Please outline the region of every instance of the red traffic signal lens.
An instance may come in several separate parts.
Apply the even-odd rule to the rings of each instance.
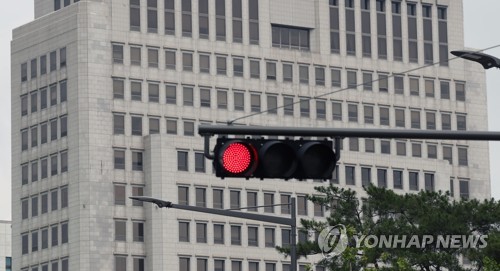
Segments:
[[[252,146],[238,142],[232,142],[227,145],[222,154],[222,164],[224,169],[228,172],[234,174],[239,174],[244,173],[249,170],[252,166],[253,161],[255,157],[255,151]]]

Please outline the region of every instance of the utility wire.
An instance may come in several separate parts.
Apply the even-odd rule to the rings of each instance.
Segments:
[[[350,87],[332,91],[319,95],[312,97],[306,98],[307,101],[313,100],[319,98],[351,89],[354,87],[362,86],[367,84],[372,83],[391,78],[397,75],[408,74],[408,73],[434,66],[442,62],[435,62],[429,64],[397,73],[392,73],[388,76],[383,78],[379,78],[370,82],[364,82]],[[272,111],[288,106],[297,104],[301,102],[301,100],[288,104],[264,110],[240,117],[228,121],[227,124],[230,125],[234,124],[234,122]],[[473,53],[477,53],[489,50],[500,47],[500,43],[496,45],[472,52]],[[462,57],[453,57],[447,60],[449,62]],[[462,56],[468,55],[467,53]]]

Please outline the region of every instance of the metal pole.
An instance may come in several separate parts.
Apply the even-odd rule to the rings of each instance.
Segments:
[[[291,211],[291,248],[290,252],[291,258],[291,267],[290,271],[297,271],[297,237],[296,216],[296,199],[295,197],[291,197],[291,203],[290,201]]]
[[[234,126],[212,125],[199,125],[199,134],[204,136],[216,134],[221,135],[261,135],[302,136],[320,136],[337,138],[338,137],[382,138],[421,139],[450,140],[467,140],[490,141],[500,141],[500,132],[496,131],[441,131],[390,129],[369,129],[347,128],[329,128],[293,127],[274,127],[252,126]]]

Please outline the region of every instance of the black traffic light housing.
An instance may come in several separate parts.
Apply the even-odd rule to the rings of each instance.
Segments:
[[[267,178],[290,179],[331,179],[338,157],[333,149],[333,145],[332,141],[324,140],[291,140],[287,139],[283,140],[269,139],[231,139],[223,137],[217,139],[217,143],[214,149],[214,168],[217,177],[225,178],[232,177],[269,179]]]

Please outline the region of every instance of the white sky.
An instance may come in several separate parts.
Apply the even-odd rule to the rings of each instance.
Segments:
[[[17,0],[10,3],[8,8],[0,8],[0,90],[3,95],[0,101],[0,220],[11,220],[11,190],[10,133],[11,128],[10,121],[10,43],[12,29],[30,21],[33,17],[34,0]],[[500,44],[500,35],[494,30],[498,25],[498,10],[500,10],[500,0],[464,0],[465,28],[465,46],[480,49]],[[489,131],[500,131],[500,119],[492,117],[500,115],[500,106],[495,102],[500,100],[500,70],[488,70],[487,75],[488,85]],[[493,197],[500,199],[500,169],[499,165],[500,159],[500,143],[491,142],[490,146],[492,193]],[[500,47],[486,52],[500,58]],[[449,48],[452,50],[461,48]]]

